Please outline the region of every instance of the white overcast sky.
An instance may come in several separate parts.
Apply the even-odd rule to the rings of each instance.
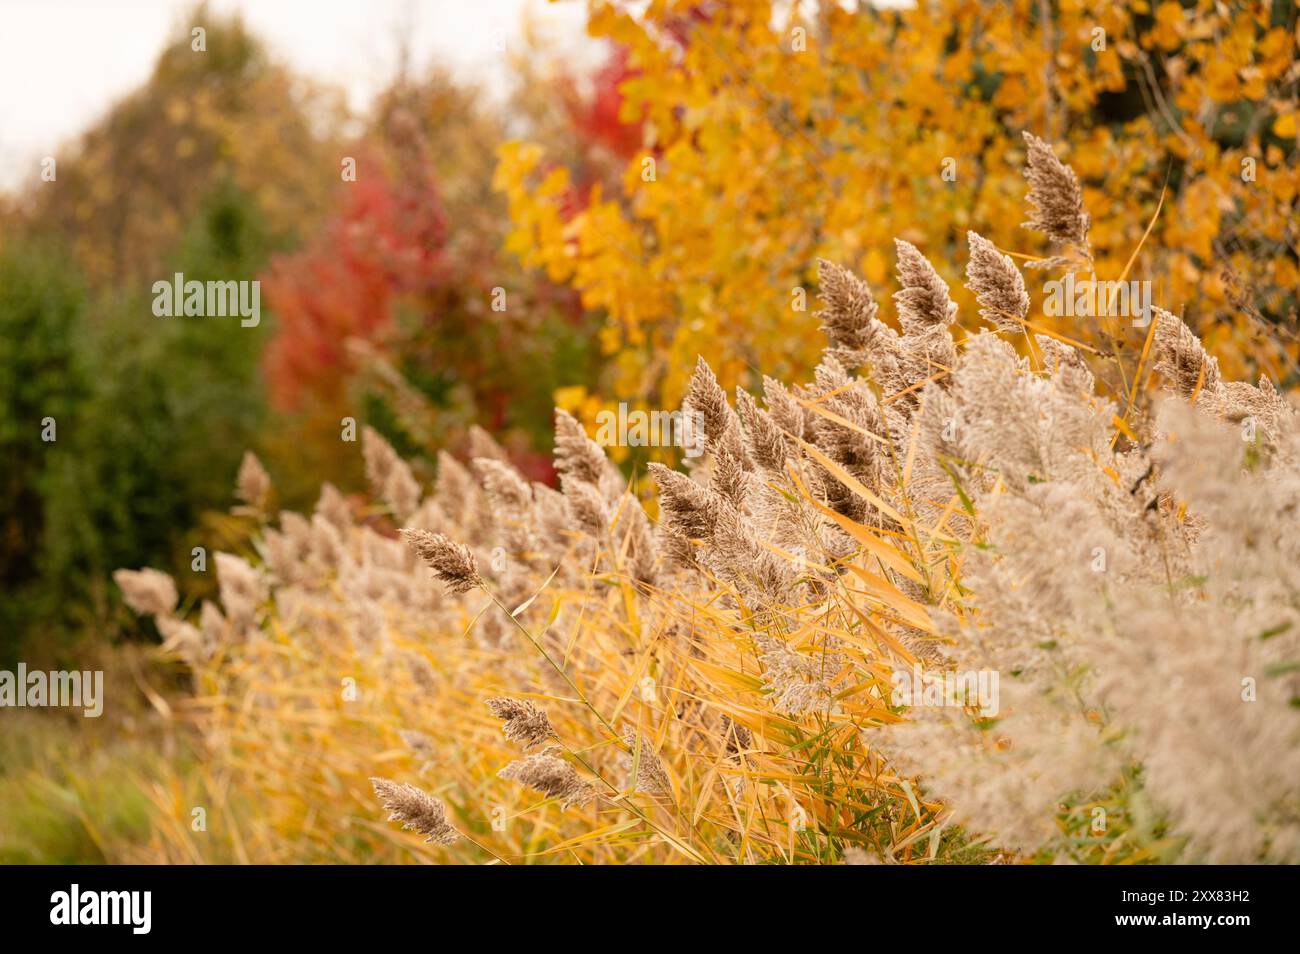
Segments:
[[[391,77],[401,36],[407,38],[416,68],[436,58],[465,78],[502,91],[507,74],[497,43],[518,40],[526,11],[561,48],[572,47],[574,56],[595,62],[600,49],[585,37],[585,4],[579,0],[551,3],[540,0],[209,0],[213,12],[241,12],[247,24],[267,43],[275,56],[299,70],[344,87],[354,108],[360,109]],[[11,188],[31,176],[34,167],[148,77],[159,50],[178,34],[188,37],[190,26],[182,21],[194,0],[0,0],[0,189]]]

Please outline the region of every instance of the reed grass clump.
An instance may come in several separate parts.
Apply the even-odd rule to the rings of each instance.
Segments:
[[[257,560],[218,556],[223,608],[207,607],[185,643],[197,690],[185,709],[207,737],[213,786],[239,789],[248,805],[225,836],[252,860],[735,863],[940,863],[956,861],[1300,861],[1300,649],[1299,436],[1294,408],[1269,383],[1222,382],[1213,359],[1179,317],[1159,310],[1135,365],[1041,323],[1016,262],[973,232],[967,278],[992,329],[963,334],[947,285],[915,246],[898,241],[897,328],[883,320],[872,289],[845,268],[821,264],[826,351],[811,380],[727,394],[701,359],[684,404],[703,424],[705,453],[684,472],[652,464],[658,499],[645,501],[571,416],[556,412],[557,489],[528,481],[481,431],[468,465],[444,452],[429,492],[375,431],[364,445],[373,504],[358,509],[327,485],[313,514],[266,517]],[[1075,173],[1030,138],[1030,223],[1059,247],[1042,268],[1090,268],[1087,215]],[[899,673],[954,674],[996,672],[1000,696],[993,707],[898,697]],[[156,578],[124,577],[137,609],[169,616],[176,600]],[[271,488],[248,466],[240,496],[268,500]],[[383,822],[381,807],[433,846]],[[1103,383],[1116,370],[1133,388],[1115,392]]]

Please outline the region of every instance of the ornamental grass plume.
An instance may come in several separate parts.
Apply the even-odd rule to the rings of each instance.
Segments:
[[[900,239],[895,239],[899,280],[902,287],[893,297],[897,305],[899,323],[907,335],[918,335],[950,325],[956,320],[958,308],[949,296],[949,287],[930,263],[914,245]]]
[[[555,467],[560,475],[596,485],[605,472],[607,458],[599,446],[588,437],[581,424],[568,413],[560,409],[555,410]]]
[[[704,540],[712,538],[721,516],[725,503],[717,493],[692,481],[689,477],[657,463],[650,463],[649,469],[659,486],[661,509],[667,528],[689,540]]]
[[[554,454],[555,468],[563,484],[574,481],[583,482],[599,489],[606,495],[621,492],[626,483],[622,476],[597,443],[588,437],[582,425],[568,413],[557,408],[555,412],[555,447]]]
[[[808,417],[790,390],[783,384],[769,377],[764,377],[764,401],[767,413],[778,428],[792,439],[797,440],[804,436],[804,430]]]
[[[407,670],[415,686],[423,692],[432,694],[438,690],[438,675],[425,656],[413,651],[408,651],[403,655]]]
[[[966,270],[967,286],[975,295],[981,307],[981,316],[1002,331],[1010,333],[1020,332],[1030,306],[1030,300],[1021,274],[1010,257],[999,252],[993,244],[974,231],[969,231],[967,235],[970,254]]]
[[[822,320],[822,328],[833,346],[851,351],[867,351],[879,325],[877,316],[878,307],[868,285],[847,269],[830,261],[818,260],[818,280],[824,308],[813,316]]]
[[[701,356],[697,361],[686,399],[683,403],[683,413],[689,419],[697,419],[702,423],[703,438],[710,446],[726,450],[735,457],[742,460],[747,457],[739,441],[739,421],[713,371]]]
[[[503,732],[506,739],[521,745],[526,750],[558,737],[545,712],[529,701],[501,697],[488,699],[484,701],[493,716],[503,721]]]
[[[560,747],[552,746],[537,754],[513,761],[498,772],[500,778],[518,782],[559,801],[564,808],[589,804],[595,798],[595,791],[591,784],[583,780],[569,762],[559,756]]]
[[[269,594],[268,584],[264,575],[246,560],[234,554],[219,552],[214,555],[220,595],[226,618],[237,635],[248,635],[256,629],[258,615]]]
[[[766,669],[766,682],[771,694],[772,703],[776,710],[795,717],[831,708],[834,692],[831,682],[839,667],[832,670],[828,664],[838,661],[825,658],[823,654],[802,654],[777,641],[766,641],[765,651],[759,657]]]
[[[253,452],[246,451],[241,461],[236,480],[236,496],[256,511],[260,512],[267,504],[272,485],[270,477],[261,462]]]
[[[426,842],[444,845],[454,845],[461,835],[447,823],[445,804],[412,784],[401,784],[382,778],[371,778],[375,794],[390,814],[390,820],[401,822],[404,829],[411,830],[427,835]]]
[[[623,735],[623,741],[629,751],[622,756],[625,778],[624,787],[627,791],[672,797],[671,783],[662,762],[643,736],[635,731],[630,730]]]
[[[228,630],[226,618],[217,605],[209,600],[204,600],[201,605],[200,616],[200,630],[206,643],[213,645],[219,645],[225,641]]]
[[[754,398],[746,390],[738,389],[736,396],[737,410],[742,422],[742,428],[747,440],[747,450],[752,461],[769,474],[783,472],[787,461],[791,459],[793,452],[790,441],[772,414],[760,408]]]
[[[313,520],[317,518],[324,520],[337,530],[342,531],[353,524],[354,520],[351,508],[346,499],[331,483],[327,482],[322,485],[321,492],[316,505]]]
[[[596,487],[583,481],[569,481],[564,495],[569,518],[573,526],[594,537],[598,537],[605,532],[610,522],[610,516],[603,497]]]
[[[538,552],[538,538],[537,515],[533,488],[512,466],[494,457],[475,457],[472,462],[474,472],[480,481],[493,512],[494,524],[502,534],[505,548],[523,563],[529,563]]]
[[[1080,184],[1074,171],[1057,157],[1049,144],[1026,131],[1022,134],[1028,148],[1027,163],[1024,173],[1030,187],[1026,200],[1032,210],[1031,218],[1022,226],[1043,233],[1054,243],[1069,250],[1070,254],[1029,262],[1029,268],[1091,267],[1092,259],[1088,235],[1091,225],[1091,219],[1085,208]]]
[[[1191,399],[1203,391],[1214,396],[1220,391],[1221,383],[1218,363],[1204,348],[1200,340],[1180,318],[1160,308],[1155,308],[1156,324],[1155,332],[1156,370],[1164,376],[1181,396]]]
[[[122,569],[113,572],[113,578],[121,590],[128,606],[138,614],[162,618],[174,614],[179,598],[175,583],[170,575],[150,568],[135,571]]]
[[[993,726],[969,719],[960,709],[920,710],[916,719],[880,742],[900,766],[919,772],[965,824],[995,836],[999,844],[1049,860],[1066,852],[1061,828],[1105,834],[1104,826],[1167,825],[1186,856],[1219,862],[1280,861],[1297,857],[1300,823],[1292,780],[1300,770],[1300,728],[1290,704],[1296,686],[1276,676],[1297,650],[1293,605],[1300,581],[1294,578],[1295,541],[1277,530],[1300,499],[1300,478],[1288,453],[1298,439],[1296,414],[1286,407],[1245,442],[1228,406],[1166,398],[1151,422],[1154,443],[1116,452],[1109,447],[1115,408],[1106,402],[1083,403],[1061,373],[1037,380],[1004,344],[989,336],[966,351],[981,370],[969,389],[961,367],[956,395],[972,464],[954,464],[988,529],[983,549],[971,553],[964,576],[980,615],[951,630],[947,656],[958,669],[1000,671],[1002,715]],[[1029,403],[1041,412],[1041,426],[1003,426],[1015,409]],[[1145,799],[1163,813],[1159,823],[1129,814]],[[1124,807],[1102,811],[1099,833],[1090,804],[1117,802]],[[997,469],[996,487],[972,478],[984,467]],[[1173,374],[1168,388],[1181,395],[1186,376]],[[987,373],[997,362],[1019,373]]]
[[[453,593],[463,593],[478,586],[480,581],[474,556],[468,547],[455,543],[441,533],[406,528],[400,531],[405,542],[448,588]]]
[[[367,480],[378,499],[388,506],[398,521],[404,521],[418,508],[421,490],[408,465],[378,432],[367,426],[362,430],[362,448]]]

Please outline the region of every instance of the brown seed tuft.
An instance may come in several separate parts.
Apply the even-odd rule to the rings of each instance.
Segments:
[[[452,593],[467,592],[481,584],[474,556],[468,547],[454,542],[441,533],[406,528],[399,531],[408,546],[433,570],[436,577],[446,584]]]
[[[556,754],[561,750],[553,745],[542,752],[512,762],[497,773],[500,778],[515,781],[541,792],[549,797],[559,799],[563,807],[587,805],[596,795],[591,785],[580,778],[571,764]]]
[[[1028,315],[1030,300],[1021,274],[1010,257],[999,252],[993,244],[973,231],[968,231],[970,254],[967,266],[967,286],[976,296],[981,307],[981,315],[1001,330],[1013,333],[1023,331],[1022,321]]]
[[[382,778],[371,778],[375,793],[383,805],[390,812],[389,821],[402,821],[403,828],[427,835],[426,842],[447,845],[455,843],[461,835],[446,823],[446,807],[442,802],[415,786],[408,784],[401,784]]]
[[[494,717],[504,721],[503,731],[506,739],[519,744],[526,750],[557,736],[545,711],[528,701],[504,697],[486,698],[485,703]]]
[[[1024,174],[1030,186],[1027,200],[1032,208],[1031,218],[1023,226],[1043,233],[1056,244],[1072,249],[1083,262],[1091,261],[1088,233],[1091,225],[1090,217],[1085,210],[1079,181],[1073,170],[1057,158],[1049,144],[1026,131],[1023,135],[1028,147],[1028,159]],[[1059,256],[1028,264],[1032,268],[1049,268],[1072,264],[1076,259]]]

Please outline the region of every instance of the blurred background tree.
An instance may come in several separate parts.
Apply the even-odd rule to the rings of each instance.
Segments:
[[[0,247],[0,460],[5,461],[0,477],[0,587],[7,597],[0,601],[0,666],[13,658],[18,636],[31,620],[52,611],[57,593],[43,583],[36,557],[49,515],[45,503],[54,472],[67,454],[67,438],[77,409],[84,404],[91,382],[76,339],[85,311],[84,289],[74,268],[65,266],[66,254],[52,243],[33,242]],[[47,417],[54,419],[53,444],[43,439]]]
[[[98,369],[87,397],[75,411],[62,439],[67,441],[50,476],[46,498],[47,526],[38,563],[43,584],[69,597],[59,604],[63,614],[42,613],[46,622],[61,618],[75,632],[102,636],[112,631],[116,598],[108,575],[114,568],[156,562],[201,592],[212,586],[211,564],[206,576],[192,574],[189,535],[206,509],[227,498],[244,449],[256,446],[268,419],[257,363],[267,325],[242,327],[237,317],[154,318],[151,295],[130,288],[101,298],[98,320],[83,324],[74,339],[86,366]],[[259,213],[249,196],[231,182],[217,186],[193,219],[163,273],[183,272],[187,280],[224,280],[248,274],[265,258],[265,239]]]
[[[357,181],[340,185],[333,215],[304,248],[277,258],[267,274],[266,291],[280,322],[266,353],[266,372],[278,408],[301,413],[306,428],[319,435],[337,434],[340,416],[360,412],[409,457],[435,447],[464,448],[469,426],[484,426],[506,446],[519,466],[536,479],[553,479],[549,453],[556,391],[599,379],[598,316],[581,308],[577,294],[525,268],[504,249],[510,225],[505,199],[491,184],[498,146],[506,137],[506,119],[471,88],[458,86],[436,68],[419,79],[401,74],[379,97],[357,149]],[[602,69],[589,91],[564,72],[541,76],[532,71],[538,59],[524,54],[515,62],[521,77],[508,113],[514,128],[560,138],[587,188],[616,174],[607,143],[627,135],[612,117],[615,78]],[[576,192],[569,198],[577,207],[586,197]]]

